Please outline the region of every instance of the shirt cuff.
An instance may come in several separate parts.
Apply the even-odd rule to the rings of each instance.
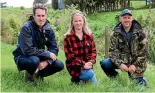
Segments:
[[[48,65],[52,65],[53,61],[54,60],[49,60],[51,59],[47,60],[47,62],[50,64]]]

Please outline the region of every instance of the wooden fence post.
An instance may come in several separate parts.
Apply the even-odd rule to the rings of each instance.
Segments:
[[[110,28],[111,27],[107,26],[105,28],[105,58],[108,58],[109,47],[110,35]]]

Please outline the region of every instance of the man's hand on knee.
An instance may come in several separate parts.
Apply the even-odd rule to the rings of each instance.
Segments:
[[[50,53],[50,57],[54,62],[56,59],[56,55],[54,53]]]
[[[131,74],[135,72],[136,68],[135,65],[130,65],[129,67],[129,71]]]
[[[46,61],[41,61],[39,64],[38,68],[39,70],[43,70],[48,64],[48,62]]]
[[[120,67],[121,71],[124,72],[128,72],[129,68],[124,64],[121,64]]]
[[[91,62],[87,62],[86,64],[85,62],[84,68],[87,69],[91,69],[92,67],[92,63]]]

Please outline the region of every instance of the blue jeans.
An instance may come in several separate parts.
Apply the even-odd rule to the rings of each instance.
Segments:
[[[35,72],[38,66],[40,61],[44,61],[47,59],[43,57],[31,56],[28,57],[24,56],[20,56],[17,61],[15,58],[15,61],[17,65],[17,66],[19,69],[20,70],[26,70],[29,74],[33,75]],[[52,62],[51,66],[50,64],[46,65],[48,66],[46,67],[42,70],[40,70],[38,71],[38,75],[42,76],[40,77],[45,77],[53,74],[60,71],[64,68],[64,64],[59,60],[55,60],[57,61]]]
[[[115,69],[118,69],[118,67],[112,62],[110,58],[106,59],[103,59],[100,63],[101,67],[105,73],[108,77],[115,77],[119,74],[118,73]]]
[[[89,81],[93,83],[97,83],[97,81],[94,71],[91,69],[83,69],[85,70],[81,70],[81,72],[80,77],[79,75],[80,80]]]

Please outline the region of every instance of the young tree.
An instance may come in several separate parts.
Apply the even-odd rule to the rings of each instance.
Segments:
[[[51,2],[52,8],[57,9],[58,9],[58,0],[51,0]]]

